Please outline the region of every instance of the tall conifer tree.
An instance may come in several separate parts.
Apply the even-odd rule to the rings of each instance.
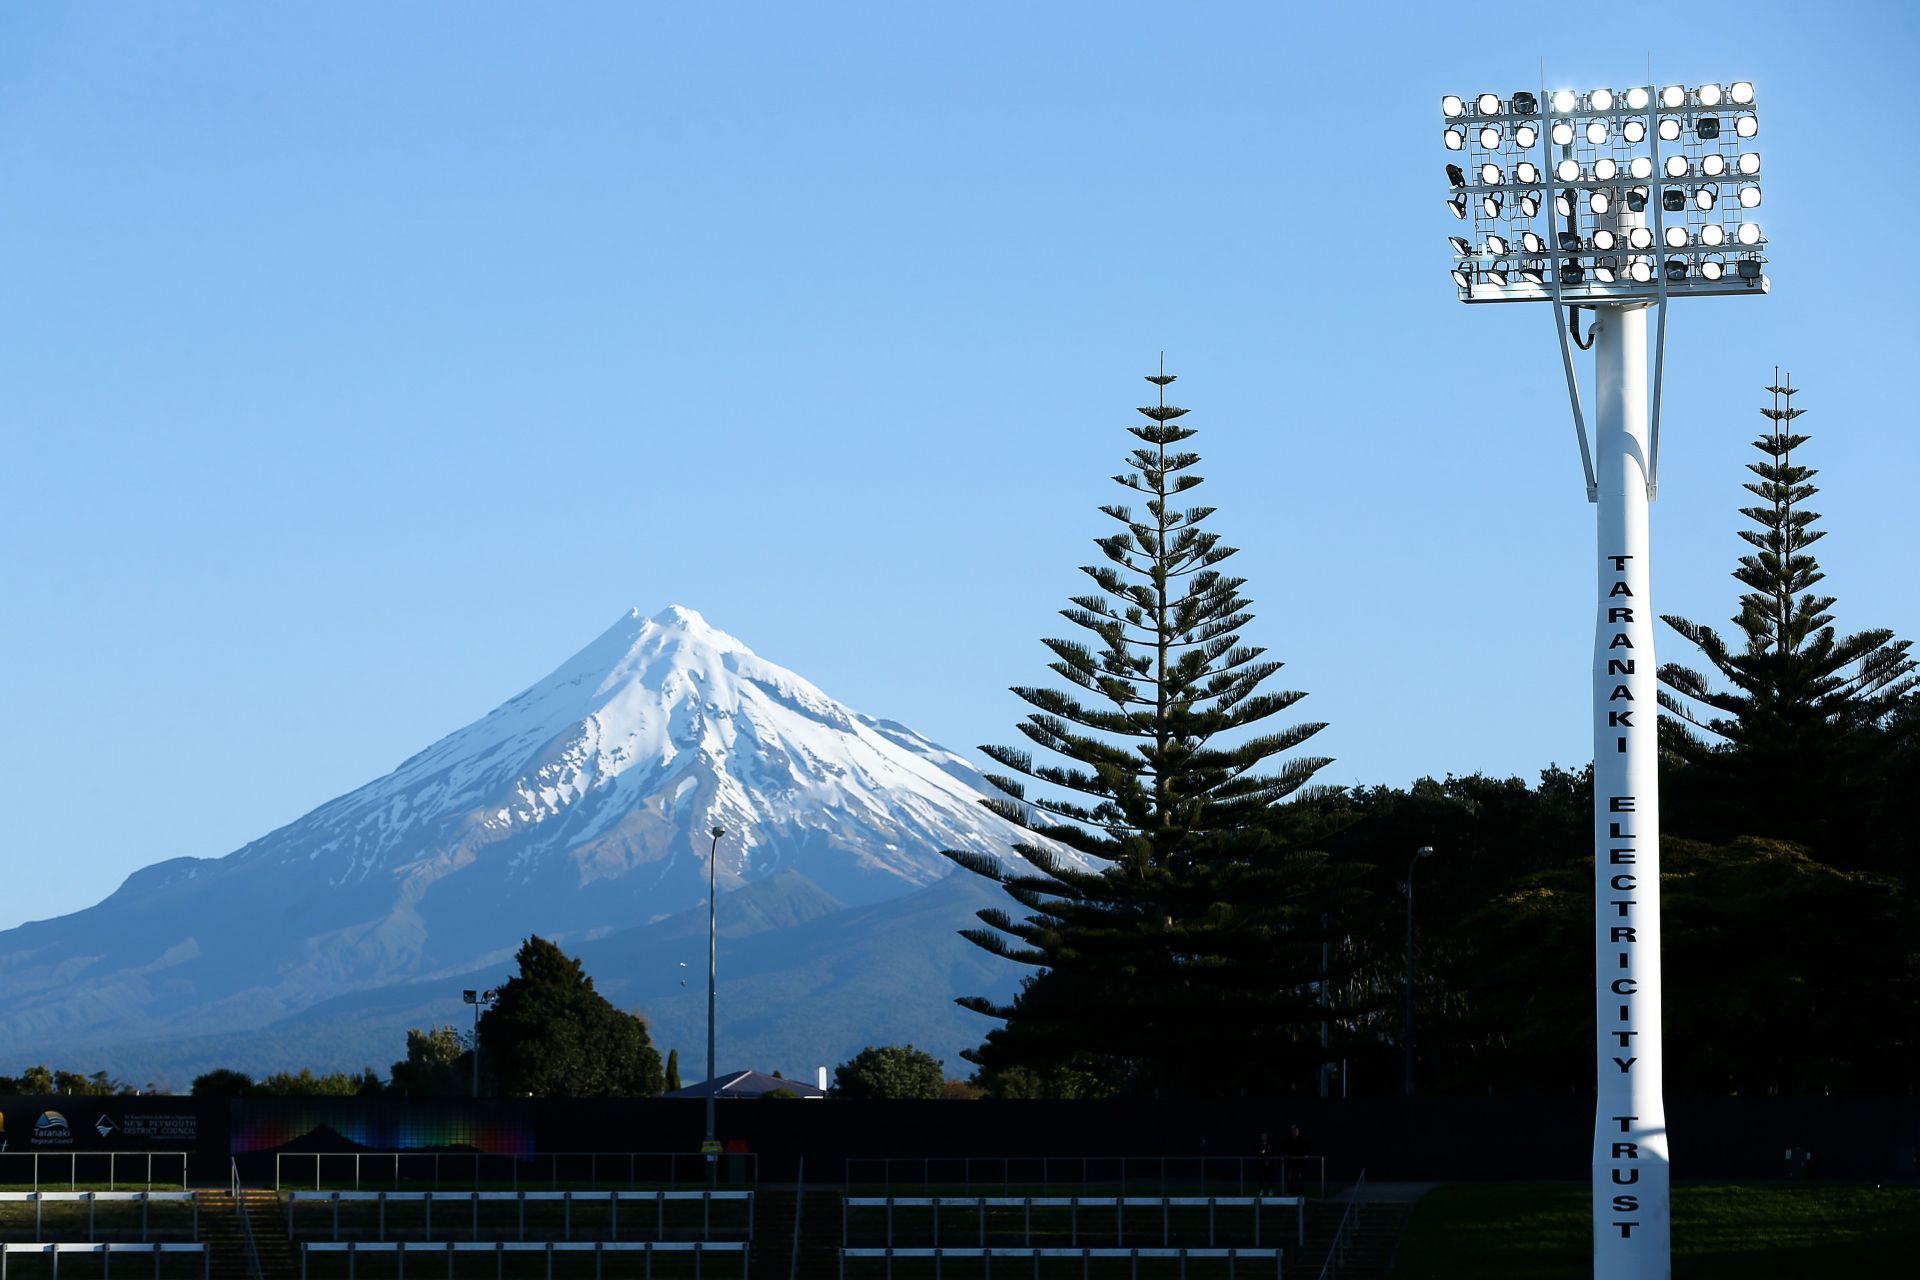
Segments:
[[[1006,1091],[1129,1093],[1258,1088],[1243,1067],[1270,1081],[1282,1046],[1314,1041],[1304,1027],[1318,1018],[1319,924],[1331,875],[1323,855],[1298,851],[1282,835],[1277,806],[1309,781],[1325,760],[1304,756],[1270,767],[1324,726],[1267,727],[1304,694],[1261,689],[1280,666],[1240,637],[1252,617],[1239,579],[1218,567],[1236,552],[1203,526],[1214,509],[1179,501],[1202,483],[1197,454],[1180,447],[1197,432],[1178,421],[1190,411],[1167,403],[1163,364],[1156,404],[1140,408],[1128,470],[1114,477],[1131,501],[1099,508],[1121,528],[1095,541],[1103,560],[1082,569],[1098,591],[1073,598],[1063,613],[1086,637],[1044,640],[1063,687],[1014,688],[1032,708],[1018,729],[1037,748],[982,747],[1006,772],[989,778],[1004,795],[988,802],[997,812],[1046,839],[1016,846],[1034,869],[1012,874],[986,854],[949,851],[958,864],[1002,883],[1027,916],[989,909],[965,936],[990,952],[1040,968],[1010,1006],[964,997],[961,1004],[1004,1021],[969,1058]],[[1212,1077],[1194,1069],[1204,1060],[1225,1069]]]
[[[1835,598],[1812,591],[1825,577],[1810,549],[1823,535],[1807,502],[1816,494],[1815,470],[1795,463],[1793,453],[1808,441],[1791,426],[1805,410],[1794,406],[1791,379],[1782,382],[1776,369],[1772,406],[1760,409],[1770,428],[1753,445],[1766,459],[1748,466],[1758,479],[1743,486],[1760,500],[1741,513],[1760,527],[1738,531],[1755,550],[1741,558],[1733,576],[1746,588],[1733,621],[1742,634],[1731,642],[1706,625],[1665,614],[1666,623],[1701,651],[1721,680],[1674,662],[1661,666],[1661,704],[1669,714],[1666,744],[1682,763],[1701,805],[1695,819],[1701,834],[1720,839],[1746,834],[1800,841],[1843,863],[1857,862],[1857,850],[1844,849],[1848,815],[1876,767],[1882,744],[1874,740],[1916,683],[1909,645],[1884,627],[1839,637],[1830,614]]]

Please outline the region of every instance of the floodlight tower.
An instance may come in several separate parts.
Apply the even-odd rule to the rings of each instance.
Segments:
[[[1450,210],[1458,222],[1452,274],[1461,302],[1551,302],[1589,501],[1597,504],[1596,611],[1592,688],[1595,763],[1596,1017],[1597,1110],[1592,1160],[1595,1277],[1599,1280],[1663,1280],[1670,1275],[1669,1156],[1663,1104],[1659,895],[1659,807],[1656,770],[1657,695],[1647,511],[1657,492],[1661,401],[1668,302],[1683,296],[1764,296],[1765,239],[1753,212],[1762,201],[1753,85],[1742,82],[1442,98]],[[1574,348],[1595,350],[1595,423],[1590,442],[1575,369]],[[1650,398],[1647,371],[1647,312],[1657,319]],[[1592,315],[1588,337],[1580,336],[1580,310]]]

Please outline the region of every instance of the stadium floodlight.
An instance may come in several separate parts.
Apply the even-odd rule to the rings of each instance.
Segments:
[[[1657,687],[1649,564],[1648,507],[1657,496],[1667,306],[1674,298],[1766,295],[1766,239],[1748,212],[1762,203],[1753,84],[1739,81],[1543,93],[1522,113],[1519,96],[1446,97],[1441,113],[1453,122],[1473,103],[1477,129],[1499,131],[1500,145],[1475,154],[1503,180],[1450,167],[1454,212],[1474,225],[1453,241],[1456,296],[1467,303],[1549,302],[1589,498],[1597,506],[1597,620],[1593,665],[1597,1109],[1591,1164],[1595,1280],[1639,1280],[1670,1275],[1669,1163],[1662,1088]],[[1574,363],[1581,308],[1591,312],[1596,390],[1591,440]],[[1553,176],[1553,201],[1543,209],[1534,177]],[[1533,177],[1507,182],[1524,161]],[[1649,316],[1655,320],[1649,385]]]

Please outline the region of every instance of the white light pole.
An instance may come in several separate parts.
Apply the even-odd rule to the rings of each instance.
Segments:
[[[716,1095],[715,1041],[717,936],[715,907],[717,851],[718,840],[726,834],[724,827],[716,825],[710,831],[711,840],[709,866],[709,964],[708,985],[706,1129],[703,1151],[709,1164],[717,1164],[717,1144],[715,1116]]]
[[[1594,1274],[1597,1280],[1663,1280],[1670,1275],[1669,1156],[1662,1089],[1657,693],[1647,511],[1656,493],[1667,302],[1686,295],[1764,296],[1764,238],[1752,213],[1761,203],[1753,85],[1738,83],[1448,97],[1442,100],[1450,209],[1462,226],[1453,240],[1455,287],[1462,302],[1551,301],[1590,502],[1597,504],[1596,589],[1592,698],[1595,760],[1595,952],[1597,1107],[1592,1159]],[[1575,372],[1574,345],[1595,353],[1595,430],[1590,444]],[[1648,384],[1647,321],[1650,308],[1657,318],[1651,397]],[[1588,338],[1578,332],[1582,308],[1594,315]]]
[[[487,989],[483,991],[463,990],[463,1002],[474,1006],[474,1028],[471,1055],[471,1097],[479,1097],[479,1062],[480,1052],[478,1031],[482,1007],[497,1003],[499,996],[499,989]]]

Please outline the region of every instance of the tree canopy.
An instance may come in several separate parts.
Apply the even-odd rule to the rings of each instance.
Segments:
[[[499,988],[499,999],[479,1020],[483,1074],[496,1090],[509,1094],[562,1097],[655,1095],[662,1089],[662,1063],[641,1017],[618,1009],[596,992],[579,961],[537,934],[526,939],[516,955],[519,973]]]

